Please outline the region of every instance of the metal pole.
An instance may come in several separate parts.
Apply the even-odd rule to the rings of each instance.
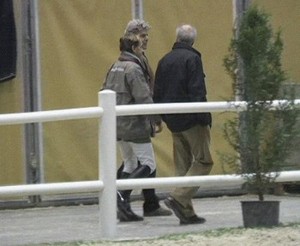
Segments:
[[[40,53],[39,22],[38,0],[33,0],[33,11],[34,23],[33,21],[34,29],[34,33],[35,37],[34,39],[35,43],[34,48],[35,48],[34,57],[35,64],[36,84],[36,110],[38,111],[42,111],[42,102],[41,69],[41,62]],[[38,149],[39,153],[38,157],[39,159],[39,165],[40,173],[39,171],[40,178],[40,182],[43,183],[45,182],[44,169],[44,158],[43,154],[44,154],[43,132],[43,127],[42,123],[38,123],[37,126]]]
[[[143,0],[134,0],[130,1],[132,2],[131,7],[132,5],[132,18],[135,19],[143,19]]]
[[[116,213],[116,153],[116,93],[109,90],[105,90],[98,93],[99,106],[103,108],[103,115],[99,123],[99,176],[102,181],[104,185],[103,191],[99,193],[100,221],[100,232],[102,237],[108,239],[112,239],[115,237],[116,233],[117,218]]]
[[[251,3],[251,0],[233,0],[233,22],[235,39],[238,39],[240,30],[240,27],[241,21],[245,12],[248,8]],[[235,96],[237,101],[241,101],[244,100],[244,78],[243,61],[239,55],[238,57],[237,78],[237,83],[238,87],[235,92],[236,92]]]
[[[248,8],[252,0],[233,0],[233,16],[234,34],[236,41],[239,37],[240,33],[240,28],[241,22],[245,12]],[[242,57],[237,53],[237,63],[236,80],[235,97],[236,101],[241,101],[245,100],[245,86],[244,67],[244,63]],[[241,150],[241,162],[240,164],[243,170],[247,169],[246,164],[248,158],[247,154],[247,137],[244,133],[247,126],[247,121],[245,117],[245,113],[241,112],[239,115],[239,131],[241,136],[240,140]]]
[[[29,0],[22,2],[23,28],[23,40],[24,54],[23,58],[24,98],[24,111],[28,112],[41,111],[41,94],[40,71],[40,65],[39,42],[38,34],[39,30],[38,25],[38,8],[36,0]],[[26,183],[33,184],[44,182],[43,161],[43,146],[42,127],[41,123],[32,123],[28,124],[25,124],[24,129],[25,160],[26,166]],[[30,202],[37,203],[42,199],[38,196],[29,197]]]

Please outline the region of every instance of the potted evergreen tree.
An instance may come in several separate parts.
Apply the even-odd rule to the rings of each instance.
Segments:
[[[275,180],[291,150],[290,143],[296,135],[296,126],[298,110],[294,110],[294,99],[293,90],[283,90],[283,85],[286,80],[286,75],[282,68],[281,61],[281,56],[283,45],[280,32],[273,33],[268,14],[256,6],[250,6],[243,16],[239,30],[239,35],[234,37],[231,41],[228,54],[224,59],[224,66],[233,80],[233,94],[240,100],[247,102],[247,109],[239,113],[224,124],[224,134],[225,138],[234,151],[230,154],[222,154],[222,160],[229,164],[231,168],[245,177],[245,186],[248,191],[258,195],[258,200],[253,202],[255,207],[246,212],[245,209],[249,207],[249,201],[242,201],[244,223],[245,227],[278,225],[279,219],[279,201],[265,201],[264,196],[275,184]],[[286,101],[278,103],[274,108],[274,102],[278,98]],[[260,206],[264,206],[268,206],[259,214]],[[269,175],[270,171],[274,175]],[[267,218],[263,218],[264,214]]]

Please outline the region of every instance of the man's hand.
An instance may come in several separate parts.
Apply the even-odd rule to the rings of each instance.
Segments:
[[[163,128],[163,124],[161,123],[159,124],[155,124],[155,133],[159,133],[162,132]]]

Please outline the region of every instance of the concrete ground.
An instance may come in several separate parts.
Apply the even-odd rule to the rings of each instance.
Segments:
[[[36,208],[18,209],[11,210],[7,209],[0,211],[0,245],[4,246],[13,245],[39,245],[43,243],[68,242],[77,241],[94,241],[101,240],[99,224],[99,206],[95,204],[93,205],[84,205]],[[172,234],[191,232],[199,232],[213,229],[239,227],[243,226],[242,215],[240,201],[245,200],[256,199],[256,197],[245,195],[233,196],[207,197],[194,199],[194,203],[195,209],[199,216],[205,217],[207,221],[205,224],[195,225],[179,225],[179,222],[175,215],[164,217],[146,217],[143,222],[117,223],[117,233],[115,240],[154,238]],[[267,196],[267,200],[280,200],[280,222],[284,224],[291,223],[300,223],[300,195],[285,194],[280,196]],[[132,202],[133,211],[141,215],[142,213],[142,200]],[[163,202],[160,203],[164,206]]]

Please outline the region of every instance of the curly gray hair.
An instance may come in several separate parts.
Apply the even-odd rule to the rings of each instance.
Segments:
[[[124,34],[131,34],[129,33],[137,34],[143,31],[148,31],[151,27],[148,23],[143,20],[139,19],[134,19],[130,21],[129,21],[124,32]]]

